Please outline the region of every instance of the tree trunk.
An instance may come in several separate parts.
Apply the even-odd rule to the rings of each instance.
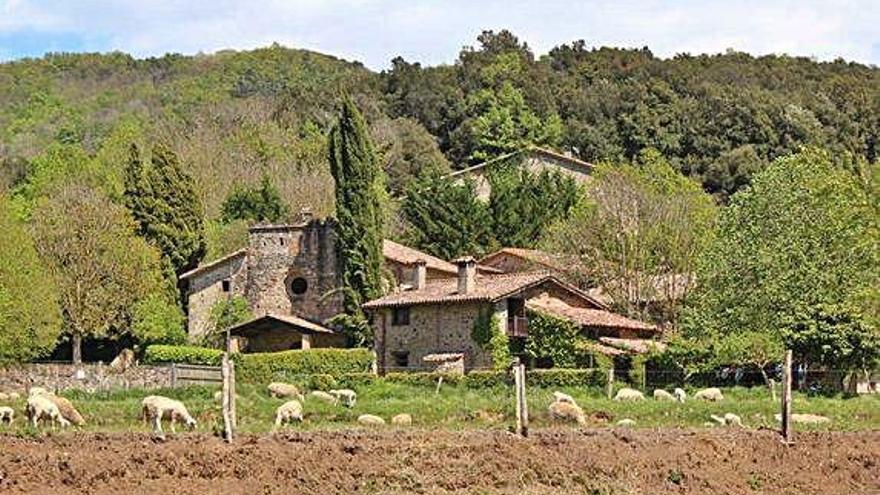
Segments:
[[[71,337],[72,353],[72,360],[74,364],[81,364],[82,360],[82,335],[78,333],[73,333]]]

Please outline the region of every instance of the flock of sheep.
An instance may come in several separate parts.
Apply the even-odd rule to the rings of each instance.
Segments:
[[[296,385],[285,383],[275,382],[268,385],[269,394],[273,397],[291,399],[277,407],[274,426],[275,430],[286,424],[296,421],[303,422],[303,405],[305,397]],[[348,389],[339,389],[326,392],[317,390],[310,392],[309,397],[335,405],[341,403],[346,407],[351,408],[356,404],[357,396],[355,391]],[[357,417],[357,422],[364,425],[376,425],[387,424],[383,418],[372,414],[362,414]],[[391,418],[391,423],[398,425],[410,425],[412,421],[412,415],[405,413],[400,413]]]

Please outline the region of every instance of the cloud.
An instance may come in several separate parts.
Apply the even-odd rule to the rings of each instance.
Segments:
[[[801,0],[719,2],[692,0],[596,0],[587,2],[570,0],[517,1],[413,0],[263,0],[245,1],[167,0],[145,1],[85,0],[75,1],[0,0],[0,57],[34,56],[50,50],[122,50],[138,56],[154,56],[168,52],[195,53],[230,48],[245,49],[277,42],[294,47],[311,49],[361,61],[373,69],[385,68],[396,55],[430,64],[453,62],[463,45],[473,44],[480,30],[509,28],[540,54],[559,44],[583,39],[591,46],[650,47],[657,55],[672,56],[678,53],[715,53],[733,49],[756,54],[785,53],[828,59],[841,58],[880,65],[876,26],[880,24],[880,2],[869,0],[844,0],[836,2]]]

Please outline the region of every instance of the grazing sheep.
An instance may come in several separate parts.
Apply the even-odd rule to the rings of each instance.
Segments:
[[[675,397],[677,401],[682,403],[686,401],[685,400],[687,396],[686,392],[681,388],[675,388],[673,392],[673,396]]]
[[[571,404],[578,405],[574,399],[571,395],[558,391],[553,391],[553,395],[556,402],[566,402]]]
[[[63,418],[75,426],[82,426],[86,423],[83,417],[74,406],[71,401],[63,397],[58,396],[40,387],[32,387],[29,391],[29,397],[42,396],[53,402],[59,410]]]
[[[317,391],[313,391],[309,394],[310,396],[320,400],[334,405],[337,404],[338,399],[332,395],[326,392],[315,390]]]
[[[338,401],[342,401],[345,406],[349,408],[354,407],[357,399],[357,395],[355,391],[348,389],[338,389],[336,390],[330,390],[329,393],[331,395]]]
[[[267,386],[270,395],[275,398],[294,398],[303,401],[304,399],[302,393],[296,385],[280,382],[273,382]]]
[[[632,427],[636,425],[636,421],[628,418],[626,418],[619,420],[616,424],[617,426],[622,427]]]
[[[20,398],[20,394],[17,392],[11,392],[9,393],[8,394],[9,400],[17,400]]]
[[[586,424],[586,418],[583,409],[577,405],[567,402],[554,401],[548,408],[550,414],[553,419],[563,421],[573,421],[581,425]]]
[[[653,392],[653,398],[658,401],[667,401],[674,402],[677,400],[676,397],[665,390],[661,389],[655,389]]]
[[[369,414],[363,414],[357,417],[357,422],[363,425],[367,425],[371,426],[376,425],[383,425],[386,423],[384,419],[378,416],[373,415]]]
[[[148,396],[142,400],[142,416],[145,423],[151,419],[153,423],[153,431],[162,434],[161,419],[166,418],[170,420],[170,426],[172,433],[176,433],[175,424],[176,420],[181,420],[187,429],[192,430],[197,426],[196,420],[190,415],[182,402],[161,396]]]
[[[725,413],[723,417],[715,415],[710,416],[714,421],[723,426],[734,426],[741,427],[743,426],[741,418],[737,415],[733,413]]]
[[[694,394],[694,399],[700,400],[713,401],[720,401],[724,398],[722,393],[719,388],[711,387],[713,388],[707,388],[699,391]]]
[[[284,424],[295,420],[301,422],[303,421],[303,408],[301,403],[297,400],[291,400],[284,403],[276,409],[274,430],[276,430]]]
[[[57,405],[46,396],[38,393],[28,397],[26,409],[27,416],[33,427],[37,429],[39,420],[50,420],[53,424],[57,423],[63,428],[71,425],[62,415]]]
[[[401,413],[396,415],[391,419],[391,423],[397,425],[407,426],[412,424],[412,416],[407,413]]]
[[[824,416],[812,414],[798,413],[793,413],[791,417],[793,423],[813,425],[825,424],[831,422],[830,418]],[[778,413],[774,415],[777,422],[782,422],[782,415]]]
[[[623,388],[617,392],[613,400],[618,401],[640,401],[645,399],[643,393],[637,390],[629,388]]]
[[[5,422],[11,425],[14,419],[14,410],[10,407],[6,406],[2,406],[0,409],[0,424],[3,424]]]

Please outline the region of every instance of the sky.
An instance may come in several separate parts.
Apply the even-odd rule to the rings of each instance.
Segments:
[[[484,30],[509,29],[540,55],[557,45],[583,39],[588,46],[648,47],[658,56],[668,57],[681,53],[718,53],[731,49],[758,55],[783,53],[825,60],[838,58],[880,66],[880,0],[791,1],[724,0],[594,0],[590,1],[446,0],[189,0],[122,1],[106,0],[0,0],[0,61],[43,55],[47,52],[95,52],[122,51],[139,57],[160,56],[168,52],[190,54],[228,49],[249,49],[277,42],[285,46],[308,49],[360,62],[377,71],[386,68],[395,56],[429,65],[454,62],[462,47],[475,44],[477,35]]]

